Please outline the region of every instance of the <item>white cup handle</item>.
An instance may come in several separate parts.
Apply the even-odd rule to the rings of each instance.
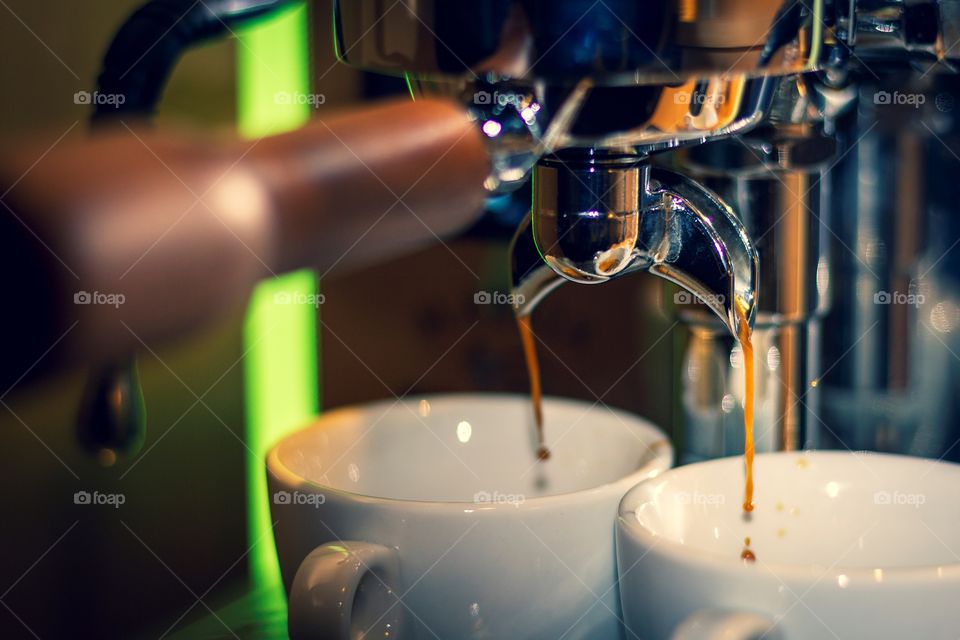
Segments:
[[[403,618],[403,606],[399,603],[394,591],[399,573],[399,563],[395,550],[380,545],[354,541],[342,541],[318,546],[301,563],[294,579],[288,602],[288,630],[291,640],[349,640],[360,637],[398,638]]]
[[[715,609],[702,609],[691,614],[678,625],[671,637],[671,640],[755,640],[761,637],[765,640],[782,640],[782,635],[778,629],[774,628],[774,621],[765,616],[754,613]]]

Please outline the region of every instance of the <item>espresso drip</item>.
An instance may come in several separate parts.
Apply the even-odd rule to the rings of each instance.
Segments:
[[[538,441],[537,456],[538,460],[544,461],[550,458],[550,452],[545,443],[543,428],[542,401],[542,395],[540,373],[530,315],[517,316],[517,321],[530,382],[530,390],[536,429],[537,443]]]
[[[752,332],[747,318],[746,307],[745,303],[738,297],[735,302],[735,310],[738,322],[738,339],[741,346],[744,367],[745,381],[744,424],[745,444],[744,448],[745,466],[745,487],[743,507],[744,512],[752,512],[754,508],[753,497],[754,488],[753,471],[753,465],[755,453],[754,432],[754,361],[751,337]]]

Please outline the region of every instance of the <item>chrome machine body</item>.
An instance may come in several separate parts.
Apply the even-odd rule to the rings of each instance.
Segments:
[[[517,314],[530,314],[547,294],[565,282],[598,283],[635,271],[649,271],[682,287],[669,306],[684,321],[685,356],[676,365],[677,405],[680,408],[683,460],[702,459],[742,451],[742,384],[734,307],[739,301],[755,331],[759,450],[841,445],[943,455],[952,441],[945,431],[956,389],[956,284],[949,279],[950,256],[939,259],[923,239],[933,215],[958,237],[949,187],[930,184],[952,159],[928,171],[920,159],[942,153],[936,145],[953,138],[953,85],[929,93],[960,61],[960,1],[682,0],[660,2],[567,0],[407,1],[351,0],[337,3],[337,45],[340,58],[364,68],[405,74],[414,94],[443,94],[462,100],[487,136],[496,164],[487,184],[492,193],[525,186],[532,175],[533,207],[512,244],[513,287],[524,294]],[[883,303],[884,295],[929,296],[930,309]],[[883,120],[897,121],[897,107],[912,108],[906,127],[875,126]],[[939,238],[939,256],[953,248]]]

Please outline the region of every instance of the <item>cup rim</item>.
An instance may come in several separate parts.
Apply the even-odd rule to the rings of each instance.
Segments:
[[[527,394],[492,392],[470,392],[466,393],[430,393],[406,396],[398,401],[387,399],[342,406],[323,413],[305,426],[288,434],[270,448],[266,458],[267,472],[283,485],[298,490],[334,495],[343,500],[363,504],[401,507],[405,510],[416,509],[434,510],[442,508],[480,513],[495,512],[513,512],[571,504],[578,501],[588,501],[598,494],[615,492],[619,499],[628,489],[656,476],[673,466],[674,449],[665,433],[651,421],[633,413],[609,406],[609,410],[615,413],[632,429],[649,436],[649,442],[642,440],[652,455],[646,464],[613,481],[573,491],[529,498],[519,504],[479,503],[468,501],[410,499],[378,496],[355,492],[315,482],[301,476],[289,469],[280,458],[280,448],[290,439],[306,432],[323,428],[324,424],[349,412],[368,411],[377,407],[401,402],[417,404],[422,400],[450,402],[475,401],[481,400],[487,402],[529,400]],[[556,403],[589,406],[593,404],[583,400],[547,395],[542,397],[544,406]]]
[[[928,582],[932,573],[941,581],[960,582],[960,560],[934,565],[887,566],[869,567],[822,567],[818,565],[776,562],[762,562],[763,566],[782,582],[790,581],[807,582],[813,577],[820,583],[831,577],[835,581],[842,575],[859,584],[878,582],[873,578],[876,568],[883,571],[882,585],[894,582],[898,584]],[[617,513],[617,529],[642,544],[648,553],[668,556],[673,562],[700,567],[719,572],[749,570],[753,567],[734,557],[722,555],[700,548],[681,544],[671,538],[658,534],[635,518],[627,517],[634,512],[627,508],[627,503],[635,500],[635,495],[655,479],[649,477],[628,490],[620,501]],[[859,455],[887,459],[929,463],[951,468],[960,474],[960,464],[945,461],[906,455],[868,451],[807,450],[757,453],[756,459],[800,455],[813,458],[838,458]],[[729,463],[735,460],[742,460],[742,455],[709,460],[673,468],[672,472],[697,465]],[[810,574],[812,567],[818,571],[816,577]]]

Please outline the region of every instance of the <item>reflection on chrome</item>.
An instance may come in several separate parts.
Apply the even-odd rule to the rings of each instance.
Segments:
[[[421,417],[429,417],[431,412],[431,406],[428,400],[425,399],[421,399],[418,404],[418,412]]]
[[[460,421],[456,428],[456,435],[459,442],[465,444],[469,442],[472,436],[472,427],[470,423],[466,421]]]

